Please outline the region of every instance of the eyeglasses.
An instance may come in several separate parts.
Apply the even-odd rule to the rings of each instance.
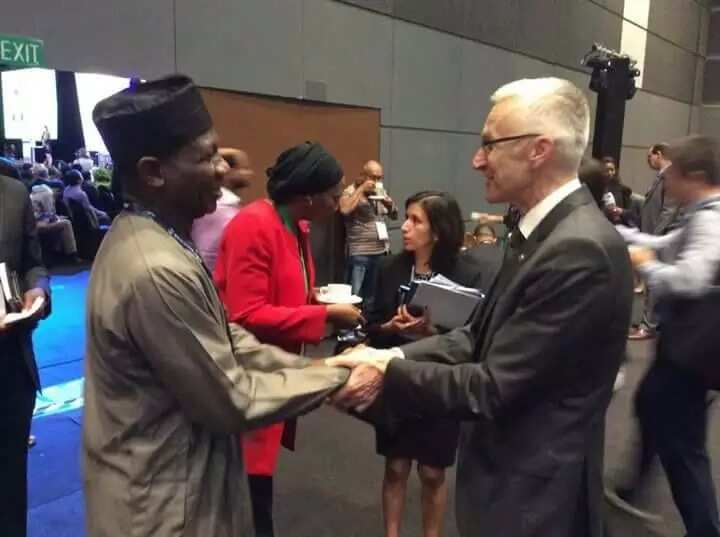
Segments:
[[[496,144],[519,140],[528,138],[533,137],[542,136],[538,133],[527,133],[529,134],[524,134],[505,137],[494,139],[481,139],[481,148],[486,151],[489,151]]]

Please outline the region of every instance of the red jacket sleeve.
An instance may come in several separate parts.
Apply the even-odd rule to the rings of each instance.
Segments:
[[[215,278],[231,322],[239,323],[265,342],[288,346],[319,342],[324,334],[327,313],[324,305],[306,305],[307,296],[301,274],[296,278],[285,278],[273,268],[273,255],[286,257],[293,255],[282,248],[273,248],[278,237],[274,235],[272,226],[265,225],[256,218],[249,218],[241,212],[228,226],[224,234],[215,273]],[[276,267],[286,265],[276,261]],[[290,305],[295,300],[298,306]]]

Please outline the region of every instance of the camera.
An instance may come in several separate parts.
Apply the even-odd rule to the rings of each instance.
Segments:
[[[610,90],[613,80],[624,80],[626,85],[624,91],[626,99],[632,99],[637,90],[635,78],[640,75],[640,71],[636,66],[638,62],[626,54],[623,54],[598,43],[594,43],[591,49],[581,60],[581,64],[593,69],[589,87],[593,91],[599,93]]]

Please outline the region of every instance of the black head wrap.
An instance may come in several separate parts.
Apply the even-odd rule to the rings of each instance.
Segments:
[[[212,128],[212,120],[206,108],[199,90],[188,76],[172,75],[167,77],[134,85],[99,102],[93,110],[93,119],[111,155],[115,168],[113,175],[113,189],[117,190],[115,180],[134,167],[138,160],[145,156],[165,157],[170,155]]]
[[[338,161],[318,143],[306,142],[282,152],[273,166],[267,169],[268,182],[267,189],[270,198],[277,203],[284,203],[295,196],[311,195],[326,191],[336,185],[342,180],[344,173]]]

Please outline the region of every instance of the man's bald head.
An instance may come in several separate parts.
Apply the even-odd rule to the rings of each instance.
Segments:
[[[362,169],[362,175],[357,179],[356,183],[360,184],[368,180],[378,181],[382,181],[384,176],[383,169],[382,165],[377,161],[373,160],[368,160],[364,165]]]

